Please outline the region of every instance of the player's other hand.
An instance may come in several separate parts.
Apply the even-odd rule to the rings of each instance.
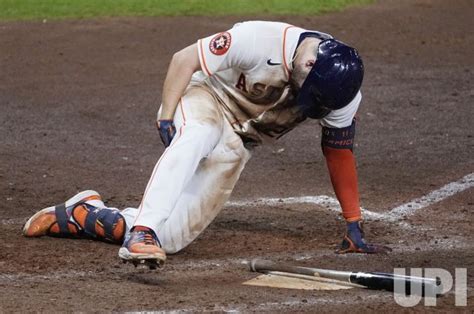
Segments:
[[[159,119],[161,120],[157,120],[157,126],[160,137],[165,147],[168,147],[171,143],[176,133],[176,129],[173,120],[163,119]]]
[[[351,253],[379,254],[385,254],[391,252],[392,250],[390,247],[382,245],[374,244],[370,244],[365,241],[363,229],[362,228],[360,222],[353,222],[347,224],[347,231],[343,239],[342,243],[340,247],[336,252],[340,254]]]
[[[340,247],[336,252],[336,253],[341,254],[351,253],[374,254],[386,254],[392,251],[390,247],[382,245],[376,244],[365,243],[364,245],[359,246],[350,241],[351,240],[346,237],[344,237],[343,241]]]

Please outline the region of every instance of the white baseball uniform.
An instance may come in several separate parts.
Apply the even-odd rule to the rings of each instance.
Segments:
[[[197,42],[201,71],[195,73],[178,106],[174,119],[177,133],[172,142],[157,162],[149,181],[139,208],[128,208],[121,212],[129,228],[136,224],[154,229],[166,253],[177,252],[193,241],[213,220],[229,197],[250,155],[249,146],[262,143],[266,138],[276,138],[286,133],[305,119],[296,106],[288,84],[292,70],[292,64],[300,36],[310,31],[283,23],[274,22],[252,21],[237,24],[230,30],[201,39]],[[360,91],[352,102],[342,109],[333,111],[320,121],[326,127],[340,128],[350,126],[361,100]],[[318,33],[321,38],[331,38],[328,34]]]

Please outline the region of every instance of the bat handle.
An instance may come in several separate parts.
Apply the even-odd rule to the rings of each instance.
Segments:
[[[440,282],[436,279],[420,277],[415,277],[403,276],[386,273],[352,273],[350,277],[351,282],[365,286],[370,289],[394,291],[396,286],[403,288],[403,292],[408,295],[413,294],[419,294],[433,296],[437,295],[442,288]],[[419,287],[417,292],[415,287]]]

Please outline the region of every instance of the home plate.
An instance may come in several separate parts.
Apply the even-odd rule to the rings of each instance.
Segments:
[[[243,283],[245,285],[260,286],[276,288],[297,289],[304,290],[336,290],[358,288],[365,288],[362,286],[337,280],[318,277],[274,271],[269,271],[269,272],[247,281]]]

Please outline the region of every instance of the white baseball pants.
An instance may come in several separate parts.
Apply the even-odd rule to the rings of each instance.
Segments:
[[[177,133],[169,147],[165,150],[155,166],[139,208],[127,208],[120,213],[125,217],[128,229],[135,225],[150,227],[155,231],[166,253],[175,253],[188,245],[207,227],[220,211],[224,204],[228,199],[246,163],[250,157],[250,152],[245,148],[241,139],[234,131],[220,109],[217,100],[203,87],[194,86],[188,89],[179,104],[174,119]]]

